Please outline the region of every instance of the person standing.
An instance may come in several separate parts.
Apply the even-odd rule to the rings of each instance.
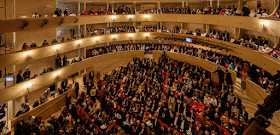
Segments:
[[[75,82],[75,90],[76,98],[78,98],[79,94],[79,83],[77,82]]]
[[[92,84],[94,80],[94,71],[93,71],[89,73],[89,79],[91,82]]]
[[[19,83],[23,81],[24,79],[22,75],[20,74],[22,74],[22,70],[19,70],[19,71],[16,78],[16,80],[17,78],[16,83]]]
[[[219,84],[225,83],[224,82],[224,74],[225,74],[221,69],[219,66],[216,71],[212,73],[218,73],[219,80]]]
[[[25,73],[24,71],[23,76],[24,80],[29,79],[30,79],[31,72],[30,71],[28,67],[25,69]]]
[[[71,103],[71,92],[69,91],[66,97],[66,109],[69,110],[69,107]]]
[[[86,72],[83,77],[83,83],[85,87],[86,84]]]
[[[66,66],[67,62],[67,58],[64,54],[62,64],[64,66]]]
[[[68,8],[66,8],[64,12],[64,16],[68,16]]]
[[[250,11],[247,5],[245,5],[242,10],[243,13],[242,16],[249,16],[250,12]]]
[[[59,53],[56,58],[56,68],[60,68],[61,66],[61,58]]]
[[[232,85],[233,84],[231,76],[231,74],[226,68],[226,80],[225,78],[226,82],[227,85]]]

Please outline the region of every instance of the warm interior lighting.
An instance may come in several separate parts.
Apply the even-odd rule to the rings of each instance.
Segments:
[[[133,18],[133,15],[128,15],[128,18],[131,19]]]
[[[144,16],[146,19],[150,17],[149,15],[144,15]]]
[[[31,82],[27,82],[29,83],[24,84],[24,88],[28,88],[27,89],[31,87],[32,85],[32,83]]]
[[[134,34],[129,34],[129,37],[132,37],[133,35]]]
[[[24,56],[29,56],[33,53],[31,52],[26,52],[25,51]]]
[[[54,73],[54,76],[58,77],[61,73],[62,72],[58,71]]]
[[[262,26],[269,25],[269,21],[261,21],[260,24],[264,25]]]
[[[112,38],[116,38],[118,36],[116,35],[112,35]]]
[[[77,40],[76,43],[79,44],[83,42],[81,40]]]
[[[53,49],[59,50],[61,48],[59,47],[61,46],[57,45],[53,47],[55,48]]]
[[[148,33],[143,34],[147,37],[151,34]]]
[[[117,18],[116,17],[114,14],[112,17],[113,20]]]
[[[97,41],[101,38],[99,37],[98,37],[93,38]]]

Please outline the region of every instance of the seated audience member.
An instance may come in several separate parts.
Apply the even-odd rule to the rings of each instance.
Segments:
[[[42,44],[42,46],[45,46],[50,44],[46,41],[48,40],[44,40]]]
[[[22,50],[30,48],[28,47],[30,46],[26,44],[28,43],[24,43],[22,47]]]
[[[245,5],[242,10],[242,16],[249,16],[250,12],[250,11],[247,5]]]
[[[55,44],[59,42],[55,39],[54,38],[51,42],[51,44]]]
[[[68,16],[69,15],[68,10],[68,8],[66,8],[63,13],[64,13],[64,16]]]
[[[38,46],[37,45],[35,42],[34,40],[30,46],[30,48],[34,48]]]
[[[56,9],[54,14],[57,16],[61,16],[61,9],[57,8]]]
[[[32,18],[39,18],[40,16],[36,11],[32,16]]]

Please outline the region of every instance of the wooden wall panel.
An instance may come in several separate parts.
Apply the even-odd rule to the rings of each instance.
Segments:
[[[53,15],[55,10],[56,10],[56,0],[16,0],[16,18],[19,18],[21,16],[31,17],[35,12],[44,16],[45,15],[51,16]]]
[[[37,47],[42,46],[43,41],[46,40],[49,42],[49,45],[53,39],[56,39],[56,28],[49,28],[47,29],[42,29],[27,31],[16,32],[16,39],[15,43],[16,43],[14,50],[15,48],[15,51],[20,51],[22,50],[22,46],[25,42],[26,43],[29,45],[33,42],[31,41],[35,41],[36,44],[37,42]]]

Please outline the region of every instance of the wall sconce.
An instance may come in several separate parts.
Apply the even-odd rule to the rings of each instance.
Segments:
[[[76,43],[79,44],[83,41],[80,40],[77,40]]]
[[[117,35],[112,35],[113,40],[116,40]]]
[[[144,16],[146,20],[151,16],[148,15],[144,15]]]
[[[55,47],[54,45],[54,49],[58,52],[60,48],[59,44],[58,46],[57,44]]]
[[[97,41],[101,38],[99,37],[98,37],[93,38]]]
[[[79,47],[82,42],[81,40],[77,40],[76,43]]]
[[[269,21],[261,21],[260,24],[264,26],[262,27],[268,26],[269,25]]]
[[[129,34],[128,36],[130,37],[130,41],[133,36],[133,34]]]
[[[30,87],[31,89],[32,84],[33,83],[29,82],[25,84],[24,83],[24,87],[29,93]]]
[[[23,55],[27,57],[30,57],[32,53],[33,52],[28,51],[30,52],[25,52]]]
[[[58,71],[54,73],[54,75],[56,78],[60,78],[59,77],[61,73],[62,72]]]
[[[128,15],[129,20],[131,20],[133,17],[133,15]]]
[[[112,20],[116,20],[116,16],[114,14],[112,17]]]
[[[98,40],[101,38],[99,37],[94,37],[94,39],[98,44]]]
[[[150,34],[149,33],[145,33],[144,35],[147,39]]]

